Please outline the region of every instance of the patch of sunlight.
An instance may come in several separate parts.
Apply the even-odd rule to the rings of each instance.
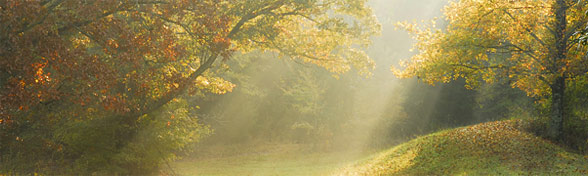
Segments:
[[[402,171],[413,166],[414,164],[414,159],[418,156],[418,152],[416,148],[412,148],[406,151],[402,146],[398,146],[388,150],[377,154],[371,159],[361,161],[358,163],[365,163],[360,165],[352,166],[345,168],[340,172],[332,175],[387,175],[401,172]]]

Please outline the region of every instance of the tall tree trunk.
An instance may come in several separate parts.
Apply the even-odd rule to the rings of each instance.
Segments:
[[[564,102],[565,92],[565,78],[562,76],[558,76],[555,80],[551,86],[552,92],[551,116],[548,132],[548,134],[551,139],[558,140],[562,140],[563,132],[563,122],[565,114],[564,108],[565,106]]]
[[[557,0],[554,7],[555,17],[555,28],[554,32],[555,46],[553,49],[553,58],[552,63],[554,67],[552,70],[556,76],[551,85],[552,100],[551,109],[551,118],[548,131],[549,137],[555,140],[562,140],[563,134],[563,122],[565,118],[565,87],[566,81],[565,74],[563,70],[565,66],[563,62],[566,56],[567,50],[567,38],[565,34],[566,32],[567,21],[566,17],[567,5],[565,0]]]

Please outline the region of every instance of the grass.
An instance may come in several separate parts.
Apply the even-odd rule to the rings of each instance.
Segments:
[[[324,149],[318,150],[312,146],[292,144],[265,144],[257,146],[245,146],[241,145],[227,146],[220,146],[210,147],[200,152],[198,156],[178,161],[173,164],[174,171],[179,175],[279,175],[325,175],[347,165],[351,164],[361,156],[366,156],[357,152],[325,151]]]
[[[562,148],[548,141],[522,130],[523,122],[514,120],[485,123],[466,127],[447,130],[423,136],[374,155],[353,165],[341,169],[334,175],[584,175],[588,174],[588,157],[569,152]]]
[[[357,152],[335,152],[302,145],[288,144],[277,144],[252,146],[222,146],[210,147],[199,152],[198,156],[173,163],[174,171],[180,175],[588,175],[588,157],[576,153],[570,152],[559,146],[523,130],[523,122],[516,120],[492,122],[442,131],[417,138],[384,151],[373,154]]]

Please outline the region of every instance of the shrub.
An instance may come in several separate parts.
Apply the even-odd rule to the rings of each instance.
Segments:
[[[175,159],[194,147],[190,147],[203,137],[211,133],[209,127],[198,123],[198,119],[193,115],[195,109],[189,107],[187,102],[183,100],[175,100],[155,112],[138,118],[134,126],[129,126],[120,118],[97,112],[85,113],[86,117],[73,117],[59,116],[65,114],[48,114],[46,119],[60,119],[55,121],[34,119],[27,121],[20,119],[22,123],[15,125],[18,130],[0,129],[5,135],[1,136],[2,142],[0,146],[0,173],[23,175],[37,174],[58,175],[144,175],[158,173],[163,163]]]

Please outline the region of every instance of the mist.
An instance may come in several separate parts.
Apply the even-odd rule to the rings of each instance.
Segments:
[[[402,1],[374,0],[368,2],[382,26],[381,35],[372,38],[373,43],[366,52],[377,64],[370,77],[359,75],[354,70],[340,75],[335,75],[315,66],[297,62],[271,53],[250,53],[238,56],[226,62],[231,70],[225,73],[226,78],[237,85],[233,92],[223,95],[213,95],[210,101],[200,105],[201,109],[200,118],[215,130],[214,134],[205,140],[203,145],[216,143],[231,144],[266,142],[291,143],[328,143],[330,148],[351,148],[358,149],[389,146],[434,129],[390,129],[391,125],[402,123],[406,125],[407,121],[423,121],[416,124],[430,123],[429,117],[434,108],[441,86],[434,87],[421,83],[415,79],[401,80],[395,77],[390,70],[390,66],[397,66],[400,60],[409,58],[416,51],[410,52],[414,40],[404,31],[396,28],[396,23],[403,21],[425,22],[441,15],[441,10],[448,2],[435,0],[419,1]],[[413,101],[428,102],[432,105],[423,106],[421,117],[412,119],[406,112],[407,99],[419,99]],[[395,130],[402,131],[399,135],[392,134]],[[312,135],[317,139],[310,139]]]
[[[371,0],[367,3],[372,9],[382,28],[381,35],[371,37],[372,43],[366,51],[369,57],[377,63],[370,76],[360,74],[357,69],[341,74],[329,72],[323,68],[270,52],[260,51],[238,55],[224,63],[230,68],[220,75],[237,85],[233,92],[223,95],[206,95],[210,98],[202,102],[198,116],[213,129],[214,133],[199,144],[195,156],[202,158],[221,158],[225,156],[256,156],[261,158],[255,161],[244,161],[243,164],[260,163],[247,166],[251,171],[245,172],[256,174],[258,170],[275,169],[278,174],[291,173],[297,175],[295,171],[286,171],[286,168],[313,168],[317,165],[337,168],[379,151],[389,149],[421,136],[448,129],[516,117],[522,119],[531,117],[528,112],[533,112],[535,99],[527,97],[524,92],[513,88],[510,81],[502,80],[495,84],[483,84],[477,89],[467,89],[466,80],[459,78],[446,83],[426,84],[418,78],[399,79],[392,72],[390,67],[400,67],[399,63],[410,58],[420,51],[411,49],[416,42],[408,33],[397,26],[400,21],[423,25],[430,24],[433,19],[438,29],[444,29],[447,25],[443,17],[443,8],[450,2],[435,0]],[[285,166],[277,163],[286,163],[290,161],[294,162]],[[213,167],[204,162],[200,162],[208,167]],[[265,161],[274,164],[264,165]]]
[[[108,1],[84,2],[49,0],[27,2],[9,1],[0,3],[0,44],[0,164],[0,175],[308,175],[348,174],[385,175],[394,173],[402,175],[436,175],[437,165],[429,165],[429,159],[438,159],[436,163],[453,170],[454,163],[438,157],[443,153],[461,162],[464,147],[476,153],[500,153],[508,157],[514,151],[552,144],[540,137],[552,135],[549,139],[573,149],[588,151],[586,94],[587,80],[584,67],[588,29],[580,29],[588,19],[575,13],[588,11],[583,1],[570,3],[570,20],[579,31],[570,35],[570,47],[562,47],[565,64],[548,65],[549,56],[539,55],[540,51],[552,51],[547,41],[536,47],[536,41],[551,40],[551,13],[546,1],[487,2],[473,1],[458,3],[442,0],[224,1]],[[469,12],[449,9],[450,15],[460,19],[449,23],[443,17],[446,6],[471,7],[481,20],[465,18]],[[509,175],[523,171],[488,172],[483,168],[474,172],[483,175]],[[436,31],[424,34],[403,29],[401,23],[415,26],[417,30]],[[538,165],[513,163],[495,168],[514,168]],[[503,133],[531,144],[513,143]],[[527,155],[508,161],[532,161]],[[522,27],[505,30],[508,22]],[[493,150],[501,142],[510,146]],[[538,8],[538,12],[528,13],[526,8]],[[480,144],[476,135],[488,138]],[[437,144],[450,146],[442,151]],[[534,23],[545,23],[546,29]],[[491,8],[515,9],[499,11]],[[552,76],[561,82],[552,83]]]

